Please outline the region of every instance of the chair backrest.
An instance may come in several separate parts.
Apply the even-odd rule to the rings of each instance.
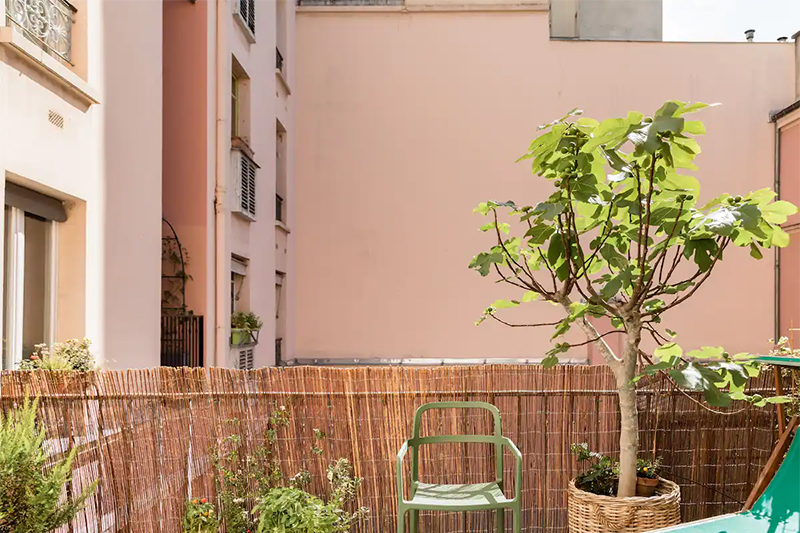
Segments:
[[[768,518],[771,524],[780,525],[790,525],[795,527],[771,529],[769,531],[797,531],[800,526],[800,430],[797,430],[789,449],[784,458],[778,470],[762,495],[755,503],[749,513],[759,517]]]
[[[486,443],[495,445],[496,469],[497,480],[502,486],[503,470],[502,465],[503,453],[501,417],[498,408],[490,403],[475,401],[453,401],[449,402],[435,402],[424,404],[416,410],[413,423],[413,434],[410,443],[412,447],[412,480],[418,480],[419,445],[439,443]],[[424,437],[420,437],[420,430],[422,415],[429,410],[438,409],[482,409],[490,412],[493,417],[493,435],[473,435],[469,434],[449,435],[441,435]]]

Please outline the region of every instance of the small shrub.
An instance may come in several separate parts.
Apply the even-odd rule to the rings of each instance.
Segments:
[[[64,487],[71,479],[72,465],[77,449],[73,448],[66,458],[45,470],[47,455],[44,445],[45,433],[36,423],[38,400],[25,399],[22,405],[5,415],[0,412],[0,533],[47,533],[71,521],[82,508],[86,500],[96,488],[96,482],[78,495],[70,498],[64,496]]]
[[[263,323],[259,316],[251,312],[238,311],[234,313],[231,318],[231,327],[234,329],[240,329],[250,331],[259,330],[263,327]]]
[[[218,526],[218,522],[215,511],[214,505],[205,498],[195,499],[186,501],[183,523],[183,533],[216,533]]]
[[[589,450],[587,443],[571,444],[571,450],[579,462],[596,460],[589,468],[575,478],[576,487],[584,491],[599,495],[616,496],[618,481],[618,468],[615,462],[609,457]]]
[[[637,477],[651,479],[655,479],[659,477],[662,465],[660,456],[654,460],[644,459],[639,459],[637,462]]]
[[[34,346],[35,351],[29,358],[22,361],[19,366],[21,370],[33,370],[37,369],[54,370],[70,370],[82,372],[86,372],[97,369],[94,358],[89,349],[91,342],[88,338],[83,339],[71,339],[64,342],[54,343],[50,348],[45,344],[38,344]]]

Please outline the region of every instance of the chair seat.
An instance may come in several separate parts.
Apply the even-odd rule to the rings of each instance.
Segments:
[[[474,484],[431,484],[419,483],[413,497],[408,503],[409,508],[432,510],[448,510],[459,511],[489,509],[507,507],[513,501],[505,497],[497,482]]]

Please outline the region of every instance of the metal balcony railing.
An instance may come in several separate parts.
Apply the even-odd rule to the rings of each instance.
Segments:
[[[71,64],[72,36],[72,28],[74,21],[74,15],[77,11],[75,7],[66,0],[5,0],[7,20],[21,28],[26,36],[50,53]]]
[[[203,367],[203,345],[204,337],[203,316],[195,315],[161,315],[161,365],[176,367]]]

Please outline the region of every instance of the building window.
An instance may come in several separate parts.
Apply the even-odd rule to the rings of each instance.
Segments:
[[[282,348],[283,340],[286,335],[286,320],[285,273],[276,271],[275,284],[275,364],[280,366],[282,358]]]
[[[241,27],[244,31],[246,37],[251,43],[255,42],[256,27],[255,16],[255,0],[236,0],[234,16]]]
[[[247,260],[238,256],[234,255],[231,260],[231,314],[246,308],[240,302],[247,272]]]
[[[232,73],[231,94],[231,137],[240,137],[240,90],[239,79],[235,73]]]
[[[282,123],[278,120],[276,123],[276,202],[276,210],[275,219],[285,224],[287,222],[286,213],[287,183],[287,152],[286,141],[287,133]]]
[[[3,368],[14,369],[23,358],[29,357],[34,351],[34,346],[41,343],[52,344],[55,334],[57,267],[57,223],[66,221],[66,214],[60,201],[7,182],[6,193],[4,240],[5,266],[3,284]]]

